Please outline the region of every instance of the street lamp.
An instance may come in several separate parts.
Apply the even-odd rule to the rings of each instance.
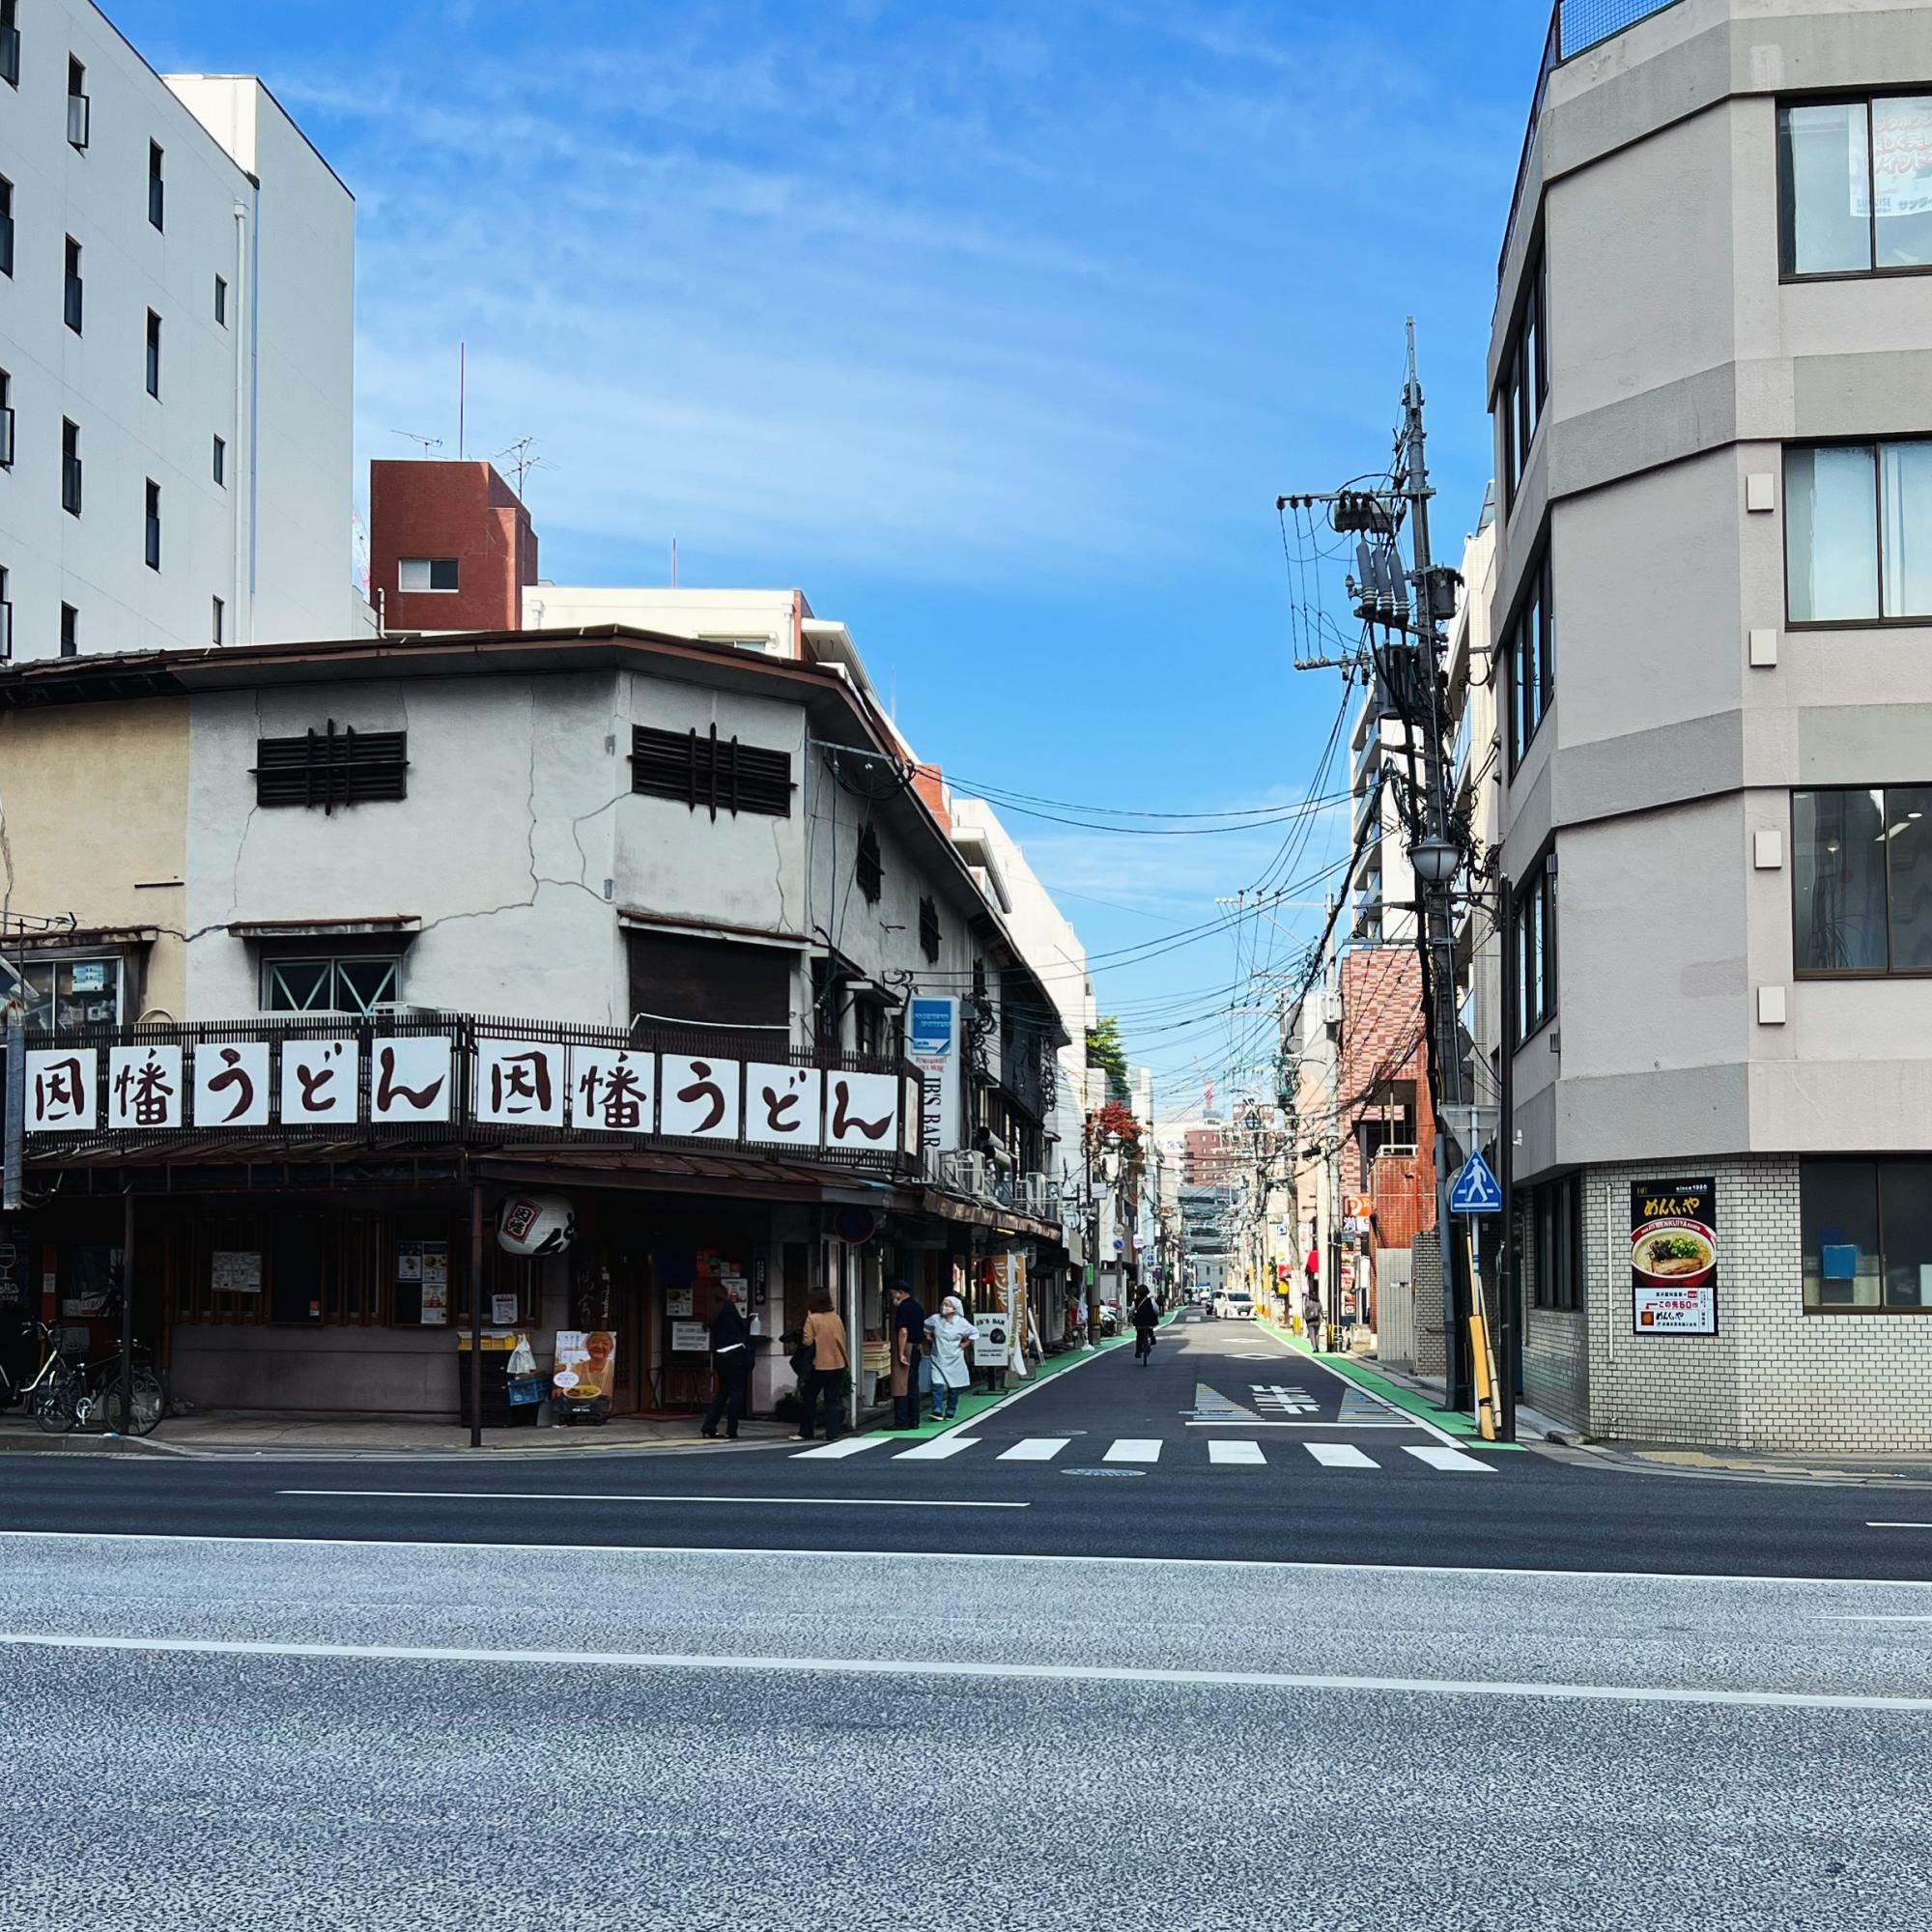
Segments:
[[[1453,842],[1440,835],[1432,833],[1418,839],[1406,849],[1416,878],[1426,884],[1435,887],[1445,886],[1452,880],[1462,861],[1462,850]]]

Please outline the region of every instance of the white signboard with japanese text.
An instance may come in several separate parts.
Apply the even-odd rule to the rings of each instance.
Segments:
[[[152,1045],[109,1048],[107,1090],[107,1124],[114,1129],[177,1128],[183,1124],[183,1050],[177,1045]]]
[[[354,1124],[359,1119],[358,1091],[359,1048],[354,1039],[289,1039],[281,1047],[281,1120],[285,1125]]]
[[[895,1150],[899,1089],[896,1075],[834,1071],[827,1075],[826,1146],[854,1151]]]
[[[814,1148],[820,1144],[823,1098],[823,1074],[819,1069],[773,1063],[752,1063],[746,1066],[746,1136],[748,1140]]]
[[[566,1050],[560,1043],[487,1038],[478,1040],[474,1114],[479,1122],[511,1124],[560,1126],[564,1123]]]
[[[661,1131],[667,1135],[735,1140],[739,1135],[743,1065],[736,1061],[665,1054],[661,1059]]]
[[[374,1122],[392,1124],[411,1122],[442,1122],[452,1119],[453,1062],[450,1039],[440,1034],[375,1038],[371,1046],[370,1120]]]
[[[609,1131],[649,1133],[655,1131],[657,1057],[646,1051],[577,1046],[570,1049],[569,1117],[572,1126]]]
[[[28,1051],[26,1055],[27,1131],[91,1131],[96,1124],[97,1050],[91,1047]]]
[[[270,1123],[270,1050],[266,1040],[197,1044],[193,1051],[193,1122],[199,1128],[254,1127]]]

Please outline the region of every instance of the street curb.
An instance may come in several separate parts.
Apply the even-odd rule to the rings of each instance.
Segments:
[[[660,1443],[579,1443],[523,1447],[386,1448],[308,1446],[237,1446],[226,1448],[200,1448],[152,1439],[115,1437],[80,1438],[49,1436],[43,1441],[0,1438],[0,1454],[109,1455],[134,1460],[156,1457],[209,1463],[378,1462],[395,1463],[430,1462],[473,1463],[478,1459],[530,1461],[561,1458],[686,1455],[721,1456],[784,1448],[792,1438],[788,1436],[739,1442],[674,1441]]]

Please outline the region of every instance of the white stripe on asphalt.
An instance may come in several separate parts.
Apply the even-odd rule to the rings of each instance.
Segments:
[[[1690,1687],[1683,1688],[1471,1680],[1435,1680],[1202,1669],[976,1662],[944,1657],[915,1660],[867,1658],[711,1656],[672,1653],[546,1651],[230,1639],[162,1638],[55,1633],[0,1633],[0,1646],[177,1655],[254,1656],[336,1661],[407,1662],[530,1665],[548,1669],[591,1667],[753,1674],[841,1674],[923,1679],[951,1678],[1340,1691],[1842,1711],[1932,1712],[1932,1698]]]
[[[846,1497],[697,1495],[694,1494],[503,1492],[294,1489],[274,1491],[277,1495],[312,1497],[346,1497],[544,1502],[749,1504],[810,1507],[904,1507],[974,1509],[1003,1509],[1031,1507],[1025,1503]]]
[[[1448,1577],[1501,1580],[1541,1578],[1588,1583],[1733,1584],[1786,1589],[1869,1589],[1921,1593],[1932,1591],[1932,1579],[1508,1566],[1483,1566],[1351,1560],[1041,1553],[1021,1551],[924,1551],[905,1549],[818,1549],[779,1546],[610,1545],[590,1546],[599,1556],[657,1560],[668,1556],[753,1557],[838,1562],[1081,1566],[1134,1569]],[[243,1549],[255,1547],[369,1550],[406,1549],[510,1552],[551,1558],[559,1544],[502,1539],[356,1537],[193,1532],[133,1532],[0,1527],[0,1541],[62,1544],[212,1545]],[[507,1500],[543,1501],[543,1492],[513,1492]],[[155,1467],[133,1460],[132,1469],[146,1475]],[[350,1491],[347,1495],[384,1495],[384,1492]],[[1013,1507],[980,1503],[970,1507]]]
[[[1067,1438],[1062,1437],[1024,1438],[1002,1453],[998,1459],[1027,1462],[1045,1462],[1051,1460],[1066,1447]]]
[[[1162,1440],[1155,1438],[1119,1438],[1112,1443],[1103,1456],[1103,1463],[1151,1463],[1158,1461],[1162,1450]]]
[[[893,1460],[945,1460],[978,1444],[980,1439],[961,1435],[950,1435],[931,1439],[899,1451]]]
[[[831,1460],[842,1459],[877,1446],[887,1438],[876,1436],[859,1436],[855,1435],[829,1442],[804,1452],[793,1452],[793,1460],[816,1459]]]
[[[1903,1521],[1867,1520],[1865,1526],[1874,1528],[1893,1529],[1932,1530],[1932,1521]]]
[[[1210,1464],[1228,1464],[1256,1465],[1264,1464],[1266,1460],[1260,1444],[1256,1441],[1212,1437],[1208,1442]]]
[[[1349,1444],[1310,1442],[1303,1445],[1306,1450],[1324,1468],[1379,1468],[1379,1464],[1358,1448]]]
[[[1445,1471],[1493,1473],[1493,1466],[1458,1449],[1428,1445],[1403,1445],[1406,1453],[1435,1468]]]

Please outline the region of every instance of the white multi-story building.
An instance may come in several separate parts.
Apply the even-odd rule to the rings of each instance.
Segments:
[[[24,658],[350,636],[363,623],[351,582],[354,200],[259,79],[230,75],[157,76],[89,0],[38,0],[5,9],[0,59],[0,654]]]

